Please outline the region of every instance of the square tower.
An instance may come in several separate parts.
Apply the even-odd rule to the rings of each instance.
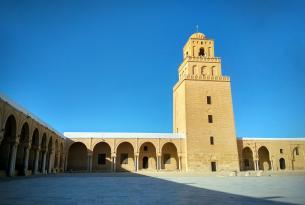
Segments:
[[[222,75],[221,68],[221,59],[214,56],[214,41],[211,39],[207,39],[205,35],[197,32],[190,37],[183,49],[183,61],[178,70],[179,76],[179,80],[173,88],[173,126],[174,132],[181,132],[186,134],[187,165],[188,170],[213,171],[239,171],[239,164],[233,110],[231,91],[230,78]]]

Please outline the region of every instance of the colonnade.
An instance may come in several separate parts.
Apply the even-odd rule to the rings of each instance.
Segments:
[[[84,143],[80,142],[74,142],[68,147],[67,152],[67,164],[66,171],[76,172],[79,171],[87,171],[91,172],[98,171],[106,171],[110,172],[123,171],[136,172],[144,170],[156,171],[165,170],[182,170],[182,155],[178,154],[176,146],[170,142],[165,143],[162,148],[160,153],[156,153],[156,149],[152,143],[148,142],[143,142],[146,152],[141,148],[136,153],[132,144],[126,141],[122,141],[116,148],[110,148],[111,146],[105,142],[102,141],[104,149],[96,149],[99,144],[98,142],[92,150],[88,149]],[[98,155],[103,156],[105,161],[99,166]],[[164,159],[165,155],[168,156],[168,159]],[[146,163],[145,165],[142,163]]]
[[[0,175],[12,176],[19,175],[43,174],[50,173],[59,172],[64,170],[64,140],[62,136],[42,122],[30,114],[13,106],[8,101],[4,101],[1,97],[0,102]]]

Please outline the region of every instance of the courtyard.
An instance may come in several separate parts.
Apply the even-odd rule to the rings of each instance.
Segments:
[[[55,175],[33,176],[27,177],[5,178],[0,179],[0,200],[2,205],[7,204],[235,204],[305,204],[305,176],[300,175],[292,176],[265,176],[257,177],[253,176],[249,177],[242,176],[236,177],[232,177],[216,175],[204,176],[200,174],[172,172],[154,173],[145,172],[137,174],[129,173],[67,173]]]

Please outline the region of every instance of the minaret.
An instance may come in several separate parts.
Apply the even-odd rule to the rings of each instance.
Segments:
[[[187,165],[189,170],[218,171],[222,170],[231,171],[235,171],[239,170],[239,166],[232,101],[231,91],[230,78],[222,75],[221,64],[221,59],[214,56],[214,40],[206,38],[203,33],[195,32],[188,40],[183,49],[183,61],[178,70],[179,76],[179,80],[173,88],[173,126],[174,132],[182,132],[186,134]]]

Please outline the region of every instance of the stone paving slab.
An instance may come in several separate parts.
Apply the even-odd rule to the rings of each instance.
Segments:
[[[21,177],[0,179],[0,204],[97,204],[204,204],[252,204],[264,204],[268,205],[281,204],[305,204],[305,176],[284,176],[242,177],[206,176],[200,176],[200,174],[184,173],[142,173],[138,174],[130,173],[74,173],[72,174],[64,174],[43,176]]]

